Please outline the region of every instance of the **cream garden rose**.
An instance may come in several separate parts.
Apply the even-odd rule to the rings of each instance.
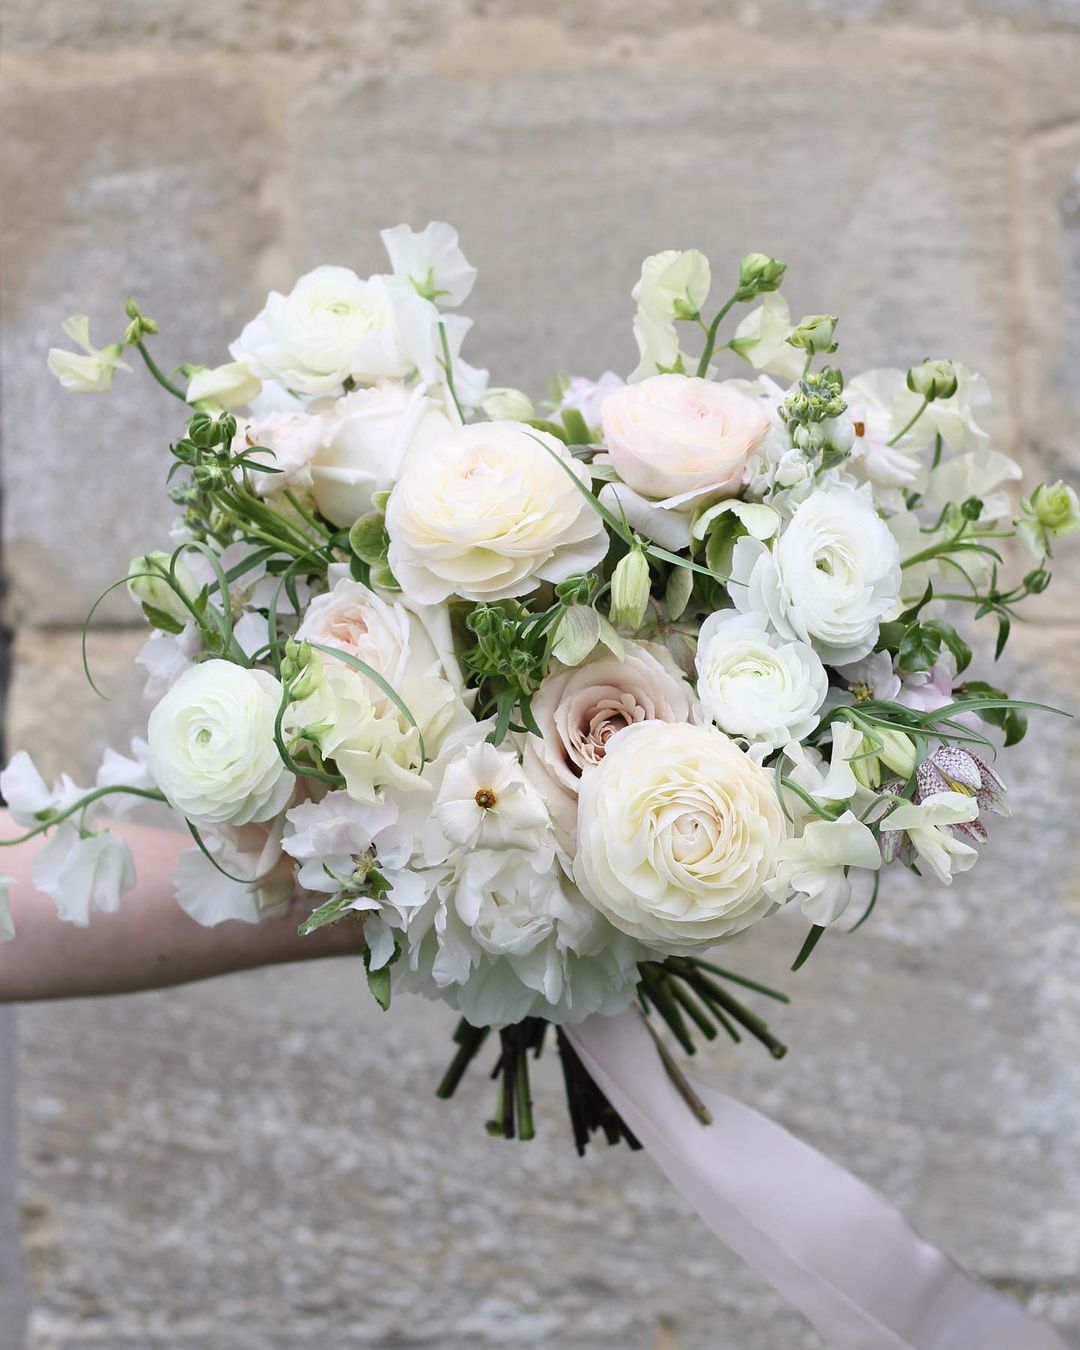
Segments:
[[[647,721],[682,722],[704,720],[693,690],[666,651],[661,647],[626,641],[622,659],[605,651],[579,666],[568,668],[553,667],[532,699],[531,709],[541,735],[524,737],[523,760],[526,772],[542,791],[548,803],[560,846],[572,853],[580,779],[587,770],[601,762],[611,739],[626,727]]]
[[[608,549],[602,520],[571,479],[588,484],[588,473],[556,438],[518,423],[499,421],[466,426],[446,437],[426,453],[411,455],[387,505],[386,524],[390,539],[389,565],[407,597],[419,605],[438,604],[454,594],[475,601],[493,601],[528,594],[543,581],[556,582],[596,566]]]
[[[234,455],[246,452],[251,464],[265,465],[265,469],[248,467],[248,480],[257,495],[264,498],[273,497],[285,491],[312,487],[312,463],[326,435],[326,423],[323,417],[314,413],[275,411],[264,416],[244,422],[238,428],[232,447]]]
[[[707,713],[726,734],[746,739],[758,756],[793,740],[802,740],[817,726],[819,710],[828,691],[828,677],[820,659],[808,643],[777,638],[763,617],[730,610],[711,614],[701,626],[696,656],[699,695]]]
[[[334,524],[345,528],[373,509],[373,493],[391,490],[409,454],[423,453],[451,432],[452,426],[443,408],[426,396],[422,385],[409,389],[399,382],[383,381],[371,388],[358,390],[340,399],[324,415],[324,432],[310,462],[311,489],[319,510]]]
[[[294,780],[281,760],[274,738],[275,721],[282,696],[281,684],[269,673],[216,659],[191,667],[176,682],[150,714],[147,736],[151,774],[171,805],[196,823],[240,825],[265,820],[282,810],[292,792]]]
[[[601,411],[605,446],[609,460],[622,482],[605,487],[605,495],[622,503],[632,524],[668,547],[686,547],[691,512],[700,504],[738,494],[749,458],[767,436],[771,423],[764,404],[730,382],[721,383],[677,374],[662,374],[615,390],[604,401]]]
[[[819,489],[798,505],[784,531],[769,545],[750,537],[740,539],[734,548],[730,594],[739,611],[766,616],[781,637],[811,644],[825,663],[843,664],[861,659],[875,647],[881,621],[894,607],[900,592],[901,573],[897,541],[874,507],[869,485],[858,489],[842,482]]]
[[[573,872],[582,891],[615,927],[662,953],[689,952],[749,926],[775,907],[764,887],[776,870],[779,849],[790,831],[769,772],[759,766],[729,738],[715,728],[648,721],[627,728],[610,740],[603,761],[584,776],[579,790],[578,851]]]

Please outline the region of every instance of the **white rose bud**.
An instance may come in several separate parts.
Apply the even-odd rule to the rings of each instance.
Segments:
[[[271,674],[216,659],[189,668],[150,713],[147,736],[151,774],[171,805],[196,823],[240,825],[269,819],[283,809],[292,791],[294,780],[282,762],[275,742],[274,727],[283,692],[280,684]]]

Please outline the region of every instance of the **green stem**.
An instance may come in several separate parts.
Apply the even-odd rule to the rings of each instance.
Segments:
[[[897,444],[900,440],[916,423],[929,405],[930,400],[924,398],[921,405],[905,425],[887,442],[887,446],[891,447]]]
[[[724,304],[707,329],[705,346],[699,359],[696,374],[698,378],[703,378],[707,373],[710,362],[714,353],[719,326],[723,319],[737,302],[737,291]]]
[[[183,403],[187,404],[186,394],[177,388],[160,369],[150,354],[141,338],[135,344],[149,372],[159,385]]]
[[[283,495],[301,517],[312,529],[321,534],[328,540],[333,539],[333,533],[318,521],[313,514],[304,507],[291,489],[286,489]]]
[[[95,801],[111,793],[120,793],[162,803],[167,800],[163,793],[156,789],[141,789],[124,785],[116,785],[99,788],[87,794],[69,807],[38,826],[13,839],[0,839],[0,847],[15,846],[26,842],[44,833],[62,823],[76,813],[83,811]]]
[[[453,376],[453,365],[444,321],[440,320],[438,325],[443,356],[443,365],[448,389],[460,420],[464,424],[465,418],[456,391]]]

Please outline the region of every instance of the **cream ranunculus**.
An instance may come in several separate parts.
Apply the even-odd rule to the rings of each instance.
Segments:
[[[622,483],[606,486],[604,494],[622,501],[632,524],[650,534],[666,547],[684,547],[688,539],[690,513],[700,504],[738,495],[749,458],[767,436],[771,418],[762,403],[733,385],[676,374],[662,374],[613,391],[602,403],[603,436],[609,458]],[[634,507],[643,508],[656,520],[653,526],[634,518]]]
[[[739,611],[766,616],[781,637],[810,643],[825,663],[843,664],[860,659],[874,649],[881,621],[895,605],[900,591],[901,576],[897,541],[874,507],[868,484],[858,489],[842,482],[817,491],[798,505],[782,534],[770,546],[750,537],[740,539],[734,548],[730,594]]]
[[[828,677],[819,657],[807,643],[780,639],[770,632],[765,617],[728,610],[711,614],[701,626],[696,657],[698,693],[705,709],[725,734],[746,739],[754,752],[774,750],[792,740],[802,740],[818,725],[818,712],[828,691]]]
[[[268,819],[282,809],[293,788],[293,775],[286,771],[274,740],[275,721],[282,695],[281,684],[268,673],[216,659],[192,667],[180,677],[151,713],[148,725],[149,763],[154,779],[172,806],[197,823],[240,825]]]
[[[293,393],[309,396],[334,392],[349,377],[365,382],[408,376],[416,365],[410,354],[418,332],[431,326],[428,315],[432,308],[405,279],[376,276],[363,280],[348,268],[322,265],[301,277],[287,296],[272,291],[262,312],[250,322],[229,349],[234,358],[260,377],[278,379]]]
[[[532,699],[531,708],[541,735],[524,737],[523,760],[526,772],[547,801],[560,846],[567,853],[573,853],[579,784],[583,774],[602,760],[611,738],[628,726],[646,721],[671,722],[703,721],[701,710],[691,687],[664,648],[626,641],[623,660],[606,652],[581,665],[565,669],[555,664]]]
[[[556,582],[594,567],[606,553],[607,541],[601,518],[572,480],[572,475],[587,485],[588,473],[556,438],[515,422],[491,422],[466,426],[446,437],[427,453],[411,455],[387,505],[386,524],[390,538],[389,565],[407,597],[417,604],[438,604],[454,594],[476,601],[493,601],[527,594],[545,580]]]
[[[731,740],[713,727],[646,722],[627,728],[612,739],[602,762],[583,777],[579,792],[578,851],[574,871],[580,889],[615,927],[662,953],[688,952],[745,928],[775,908],[764,888],[776,870],[779,850],[789,831],[771,776]]]
[[[392,488],[409,453],[426,451],[453,429],[443,408],[424,395],[422,386],[411,390],[399,383],[386,381],[343,397],[324,413],[325,432],[311,462],[311,488],[319,509],[325,517],[338,526],[347,527],[372,510],[372,494]]]

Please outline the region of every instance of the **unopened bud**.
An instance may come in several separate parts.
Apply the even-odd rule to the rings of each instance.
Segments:
[[[838,349],[833,337],[838,320],[835,316],[823,315],[805,316],[789,336],[786,341],[794,347],[802,349],[811,354],[820,353],[830,353]]]
[[[481,406],[488,417],[494,420],[527,421],[537,416],[533,401],[523,391],[509,387],[496,387],[488,389],[481,401]]]
[[[762,293],[778,290],[786,270],[786,263],[760,253],[750,253],[741,260],[737,295],[739,300],[747,301]]]
[[[954,365],[950,360],[928,360],[919,365],[908,370],[907,377],[907,386],[913,392],[920,395],[928,401],[949,398],[957,392],[958,381]]]
[[[151,623],[161,628],[161,617],[181,625],[189,621],[192,617],[183,597],[194,600],[199,588],[190,570],[179,560],[170,572],[170,555],[159,550],[134,558],[129,565],[127,588],[130,595],[143,609]]]
[[[649,603],[650,591],[650,571],[647,559],[640,549],[634,548],[619,561],[611,579],[610,602],[610,619],[613,624],[635,630],[640,627]]]

